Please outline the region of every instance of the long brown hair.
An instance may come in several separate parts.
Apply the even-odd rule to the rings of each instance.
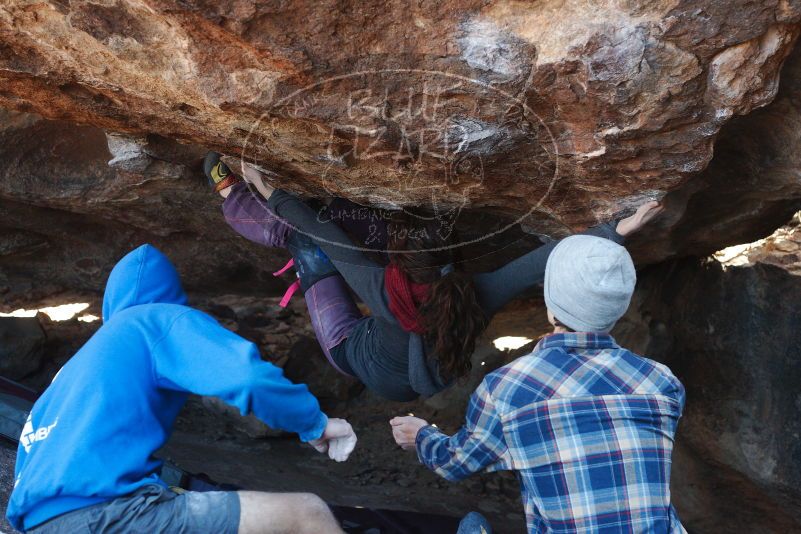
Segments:
[[[435,218],[425,219],[405,213],[394,214],[388,228],[390,261],[401,269],[413,283],[431,283],[429,298],[419,309],[425,330],[424,338],[429,346],[433,345],[434,353],[428,356],[438,359],[440,376],[448,380],[464,377],[472,368],[471,357],[475,349],[476,341],[487,327],[487,318],[479,304],[472,276],[460,271],[457,256],[449,245],[456,241],[455,230],[451,230]],[[393,253],[393,251],[406,251],[406,253]],[[445,266],[449,272],[442,273]]]

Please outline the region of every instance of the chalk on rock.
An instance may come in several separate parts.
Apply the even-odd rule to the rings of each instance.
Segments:
[[[153,159],[144,151],[147,144],[147,139],[142,136],[132,136],[124,134],[114,133],[106,133],[108,148],[113,157],[108,163],[109,166],[118,169],[131,172],[142,172],[148,167]]]

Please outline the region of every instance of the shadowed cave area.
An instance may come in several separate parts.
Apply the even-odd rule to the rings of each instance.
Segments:
[[[52,1],[26,7],[19,1],[0,7],[0,355],[0,375],[42,392],[65,363],[101,325],[103,287],[115,261],[144,242],[158,247],[175,263],[192,304],[252,343],[292,381],[307,383],[327,413],[350,420],[360,438],[351,460],[341,465],[214,398],[190,397],[161,456],[183,469],[251,490],[312,491],[333,505],[396,509],[458,517],[479,510],[500,533],[525,531],[519,483],[511,472],[481,474],[458,483],[446,482],[394,444],[388,419],[411,412],[452,433],[462,425],[468,398],[486,373],[531,352],[537,340],[551,331],[540,289],[522,295],[495,316],[474,351],[470,376],[435,396],[408,403],[388,401],[330,368],[318,344],[301,296],[280,308],[280,297],[293,278],[272,276],[289,258],[287,251],[260,247],[229,229],[202,170],[206,151],[217,150],[253,165],[282,187],[312,202],[337,195],[374,209],[423,208],[444,216],[468,245],[459,248],[460,267],[469,272],[491,271],[545,242],[630,213],[645,198],[660,200],[666,211],[626,242],[639,271],[631,307],[612,333],[619,345],[667,365],[687,388],[687,402],[673,452],[671,499],[690,533],[743,532],[801,532],[801,107],[801,51],[796,45],[801,9],[793,3],[627,2],[625,8],[601,1],[595,12],[577,3],[445,2],[433,12],[371,1],[358,8],[254,2],[119,1],[102,4]],[[12,488],[15,446],[0,447],[2,508]],[[434,94],[444,103],[430,110],[424,102]],[[705,24],[689,14],[705,12]]]

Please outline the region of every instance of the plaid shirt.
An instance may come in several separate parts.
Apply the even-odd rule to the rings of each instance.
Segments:
[[[421,429],[416,439],[419,461],[446,479],[456,481],[478,471],[514,470],[520,479],[529,533],[603,532],[608,533],[685,533],[670,503],[670,471],[673,440],[684,403],[684,388],[667,367],[620,348],[610,335],[587,333],[554,334],[542,339],[533,352],[487,375],[470,400],[465,426],[450,438],[431,426]]]

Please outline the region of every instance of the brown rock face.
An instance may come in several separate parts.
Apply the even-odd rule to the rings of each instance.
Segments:
[[[800,6],[792,2],[704,1],[536,2],[452,0],[427,7],[374,1],[363,3],[139,0],[81,2],[10,0],[0,8],[0,106],[132,134],[153,134],[242,156],[276,173],[275,182],[303,193],[331,193],[384,205],[432,204],[447,211],[473,205],[517,215],[534,212],[533,227],[550,231],[586,225],[651,196],[659,197],[707,165],[717,130],[731,117],[768,103],[776,93],[779,70],[799,31]]]
[[[752,242],[765,237],[789,220],[793,213],[801,209],[801,146],[798,133],[801,128],[801,49],[795,47],[783,68],[781,86],[774,101],[768,106],[732,120],[723,127],[715,143],[715,156],[706,169],[682,186],[665,196],[667,213],[633,240],[630,245],[640,263],[650,263],[678,255],[708,255],[726,246]]]
[[[215,149],[259,165],[279,185],[309,196],[338,195],[380,206],[430,206],[449,220],[462,212],[469,229],[488,233],[518,220],[536,232],[559,235],[604,219],[649,197],[664,198],[668,211],[629,245],[642,265],[670,260],[643,270],[634,303],[618,334],[623,345],[668,363],[687,386],[688,402],[676,448],[673,495],[685,524],[695,532],[796,531],[801,520],[798,367],[798,228],[750,259],[756,265],[726,269],[688,256],[705,256],[723,247],[765,237],[801,208],[801,48],[792,48],[801,27],[801,4],[791,0],[624,0],[612,1],[542,0],[535,2],[449,0],[432,4],[391,2],[259,2],[248,0],[4,0],[0,6],[0,108],[0,140],[0,293],[3,312],[69,290],[90,291],[95,308],[109,269],[126,251],[146,241],[160,247],[176,264],[192,297],[209,296],[218,317],[237,323],[237,331],[276,355],[293,378],[317,385],[326,402],[351,412],[371,429],[396,410],[334,378],[307,356],[315,342],[295,343],[299,334],[310,335],[306,316],[268,317],[263,294],[275,295],[285,285],[271,276],[287,254],[248,243],[226,226],[199,170],[206,149]],[[367,488],[347,489],[349,502],[397,502],[417,510],[440,505],[461,513],[487,502],[502,533],[505,513],[520,513],[518,489],[512,480],[503,492],[490,485],[466,498],[428,473],[420,474],[413,456],[397,474],[384,430],[367,437],[370,477],[340,471]],[[474,356],[476,372],[469,382],[413,409],[455,427],[461,420],[467,396],[482,374],[510,359],[484,343]],[[487,334],[536,336],[546,329],[541,302],[533,300],[512,305]],[[479,242],[468,267],[482,271],[534,246],[517,227],[494,243]],[[48,372],[56,370],[88,336],[59,339],[50,325],[45,353]],[[432,491],[380,490],[417,477]],[[274,476],[271,464],[241,483],[255,487]],[[236,455],[250,469],[266,455],[244,456]],[[336,497],[344,487],[337,481],[325,490]]]
[[[112,266],[127,252],[146,241],[160,248],[178,264],[184,284],[189,290],[217,292],[225,288],[254,294],[275,293],[285,285],[270,274],[285,259],[284,255],[254,245],[235,235],[228,227],[219,211],[220,199],[211,195],[198,166],[204,150],[153,136],[135,141],[107,138],[101,129],[55,121],[45,121],[29,115],[10,114],[0,110],[0,156],[4,171],[0,179],[0,294],[5,308],[11,306],[14,294],[30,302],[66,289],[100,291]]]
[[[618,325],[615,337],[624,346],[667,364],[686,386],[687,402],[679,427],[674,456],[672,497],[687,528],[697,532],[797,532],[801,527],[801,441],[801,398],[798,387],[801,375],[798,358],[801,347],[800,312],[801,278],[791,273],[797,256],[774,247],[793,248],[792,229],[788,228],[791,238],[774,240],[754,250],[755,264],[723,267],[720,263],[689,258],[649,267],[640,273],[637,292],[628,313]]]
[[[271,275],[290,258],[285,250],[268,249],[250,242],[230,229],[220,213],[221,198],[211,192],[202,171],[203,147],[183,145],[159,136],[137,136],[106,135],[101,129],[0,110],[0,157],[5,171],[0,175],[0,292],[5,307],[27,304],[62,291],[101,291],[111,267],[127,252],[144,242],[161,248],[179,268],[184,284],[191,291],[218,295],[225,292],[275,296],[287,284]],[[538,245],[538,239],[512,227],[493,238],[463,247],[462,256],[470,260],[466,267],[472,270],[486,270]],[[473,213],[461,220],[470,224],[463,234],[468,239],[497,231],[512,221],[481,213]]]

